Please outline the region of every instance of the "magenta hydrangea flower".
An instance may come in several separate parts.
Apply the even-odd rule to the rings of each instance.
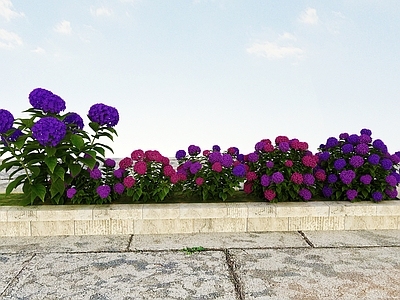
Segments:
[[[291,160],[286,160],[284,164],[285,166],[290,168],[291,167],[293,166],[293,161]]]
[[[119,167],[124,170],[125,170],[132,166],[133,164],[133,162],[131,158],[130,157],[127,157],[123,158],[123,159],[119,161]]]
[[[197,186],[199,186],[203,185],[205,180],[203,179],[205,178],[199,177],[197,178],[196,178],[195,182]]]
[[[88,117],[92,122],[96,122],[100,125],[105,125],[108,127],[113,127],[117,125],[119,121],[119,114],[116,108],[100,103],[91,106],[88,113]]]
[[[314,168],[317,166],[318,160],[318,156],[316,155],[309,154],[308,156],[306,153],[306,155],[302,157],[302,162],[304,166]]]
[[[61,121],[56,118],[52,117],[43,117],[32,126],[32,134],[33,138],[37,140],[42,146],[50,146],[54,147],[58,145],[66,135],[66,125]]]
[[[134,172],[135,172],[140,175],[142,175],[146,174],[147,170],[147,166],[146,162],[142,161],[139,161],[135,163],[134,168]]]
[[[326,180],[327,176],[325,170],[321,169],[319,171],[318,169],[315,173],[315,177],[318,181],[322,181],[322,182]]]
[[[294,172],[291,176],[290,180],[294,183],[299,185],[303,183],[303,178],[302,174],[298,173],[299,172]]]
[[[163,168],[163,174],[168,177],[170,177],[176,173],[174,169],[171,165],[165,165]]]
[[[216,163],[212,164],[212,170],[218,173],[222,171],[222,164],[219,162],[214,162]]]
[[[271,190],[267,189],[269,190],[265,190],[264,193],[265,200],[266,198],[268,201],[272,201],[276,196],[276,195],[275,191]]]
[[[144,159],[145,158],[145,154],[143,150],[142,149],[138,149],[133,151],[132,151],[131,155],[131,159],[135,161],[140,161]],[[182,150],[180,151],[183,151],[184,153],[183,157],[187,154]]]
[[[251,171],[249,172],[247,172],[246,177],[247,180],[249,181],[253,181],[257,179],[257,174],[255,172]]]
[[[133,176],[128,176],[123,179],[123,183],[126,188],[130,188],[134,185],[136,181]]]
[[[14,118],[12,114],[7,110],[3,109],[0,109],[0,134],[5,133],[12,128],[14,120]]]
[[[99,196],[99,197],[103,199],[107,198],[110,194],[111,193],[111,189],[110,186],[106,185],[101,185],[97,187],[96,192]]]

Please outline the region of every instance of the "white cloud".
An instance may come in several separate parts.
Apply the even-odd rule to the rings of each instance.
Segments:
[[[250,47],[246,49],[248,53],[257,55],[265,57],[272,60],[277,59],[281,59],[289,57],[293,57],[297,58],[301,57],[304,51],[300,48],[289,45],[290,46],[281,46],[275,42],[267,42],[261,43],[255,43]]]
[[[21,38],[16,34],[3,29],[0,29],[0,48],[7,49],[12,49],[16,47],[17,46],[21,46],[23,43]]]
[[[294,35],[287,32],[286,32],[278,37],[280,38],[278,39],[283,40],[289,40],[296,41],[297,39]]]
[[[311,25],[315,25],[318,23],[319,19],[317,15],[316,9],[311,8],[307,8],[304,12],[302,12],[299,18],[299,21],[303,23]]]
[[[43,48],[39,47],[38,47],[35,49],[30,51],[38,54],[45,54],[46,52]]]
[[[13,18],[16,17],[20,17],[24,16],[24,13],[15,11],[11,2],[11,0],[0,0],[0,16],[4,17],[7,21],[9,21]]]
[[[90,9],[91,14],[95,16],[110,16],[112,15],[112,11],[104,6],[96,8],[92,7]]]
[[[72,29],[71,25],[69,21],[63,20],[63,21],[56,25],[56,28],[55,26],[54,30],[59,33],[68,35],[72,33]]]

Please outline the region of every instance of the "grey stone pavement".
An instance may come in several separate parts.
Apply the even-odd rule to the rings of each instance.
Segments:
[[[400,299],[400,230],[381,230],[377,231],[333,231],[242,233],[236,234],[230,233],[179,235],[65,236],[53,237],[0,237],[0,299],[287,299]],[[203,247],[204,251],[195,251],[196,247]]]

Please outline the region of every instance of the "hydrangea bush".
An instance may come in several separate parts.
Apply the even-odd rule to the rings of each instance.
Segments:
[[[91,182],[90,171],[96,169],[97,160],[104,161],[105,148],[113,151],[110,147],[99,142],[100,138],[105,137],[113,140],[113,136],[117,134],[113,127],[119,122],[119,112],[113,107],[102,104],[96,104],[91,107],[88,114],[90,121],[89,126],[94,132],[90,134],[83,130],[84,124],[83,120],[76,112],[61,113],[66,109],[65,101],[57,95],[43,88],[36,88],[29,95],[29,101],[32,107],[26,110],[28,117],[15,119],[9,111],[0,108],[0,133],[1,137],[0,156],[4,158],[0,166],[0,170],[7,170],[12,181],[7,185],[6,194],[10,193],[17,187],[21,185],[27,202],[32,204],[37,200],[44,201],[48,200],[56,204],[63,204],[67,199],[71,199],[75,202],[100,203],[111,200],[107,179],[103,177],[97,182]],[[24,173],[14,178],[14,175],[22,171]]]
[[[133,201],[163,201],[171,193],[173,186],[178,180],[176,172],[170,163],[169,158],[161,155],[159,151],[153,150],[144,151],[140,149],[133,151],[130,156],[122,159],[119,163],[119,169],[123,177],[123,184],[126,189],[127,196],[132,197]]]
[[[245,156],[245,160],[249,170],[246,176],[246,181],[244,184],[244,191],[248,194],[254,194],[259,197],[271,202],[284,201],[300,201],[309,200],[314,196],[316,187],[316,181],[324,179],[324,174],[321,172],[314,173],[314,169],[317,165],[318,157],[312,154],[308,149],[308,144],[297,139],[290,139],[285,136],[278,136],[275,140],[275,145],[268,139],[264,139],[255,144],[255,151]]]
[[[191,145],[188,148],[188,154],[183,150],[177,151],[176,155],[179,165],[177,168],[177,176],[178,180],[176,183],[177,188],[184,196],[197,198],[203,200],[220,200],[224,201],[233,195],[235,191],[239,189],[241,181],[243,183],[246,173],[246,167],[241,161],[243,155],[239,154],[239,150],[235,147],[231,147],[223,153],[218,145],[214,145],[212,150],[204,150],[201,156],[201,150],[199,146]]]
[[[362,129],[359,134],[341,133],[338,138],[334,137],[329,137],[325,144],[320,145],[318,154],[319,160],[317,168],[317,172],[322,171],[326,172],[326,179],[319,183],[319,191],[322,196],[328,199],[335,200],[348,200],[352,201],[361,200],[371,200],[378,202],[383,200],[396,198],[397,194],[396,187],[400,181],[400,177],[398,170],[400,159],[400,152],[391,155],[388,151],[387,147],[382,140],[378,139],[373,140],[371,130],[367,129]]]

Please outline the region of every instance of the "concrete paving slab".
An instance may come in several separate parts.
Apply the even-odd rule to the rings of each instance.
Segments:
[[[295,249],[233,250],[229,251],[236,262],[236,270],[243,284],[245,299],[309,299],[399,299],[400,291],[400,261],[399,248],[390,247],[386,248],[347,248],[331,249],[313,248]]]
[[[160,252],[100,253],[72,254],[38,254],[32,261],[21,273],[11,286],[3,294],[3,299],[231,299],[236,299],[234,286],[230,278],[225,256],[222,251],[215,251],[199,252],[189,255],[182,252],[167,252]]]
[[[245,248],[277,248],[306,247],[310,247],[298,232],[265,232],[263,233],[208,233],[186,234],[164,235],[134,235],[130,246],[130,250],[179,250],[188,247],[196,247],[201,246],[207,249]]]
[[[14,277],[16,277],[23,268],[27,262],[32,259],[33,255],[29,255],[25,254],[26,255],[19,254],[15,255],[11,254],[0,254],[0,295],[12,281]]]
[[[101,236],[57,236],[35,237],[0,237],[0,253],[43,253],[66,252],[107,252],[126,251],[129,245],[130,235],[103,235]]]
[[[385,247],[390,246],[400,246],[400,230],[374,230],[370,231],[304,231],[304,234],[315,247],[364,247],[383,246]]]

